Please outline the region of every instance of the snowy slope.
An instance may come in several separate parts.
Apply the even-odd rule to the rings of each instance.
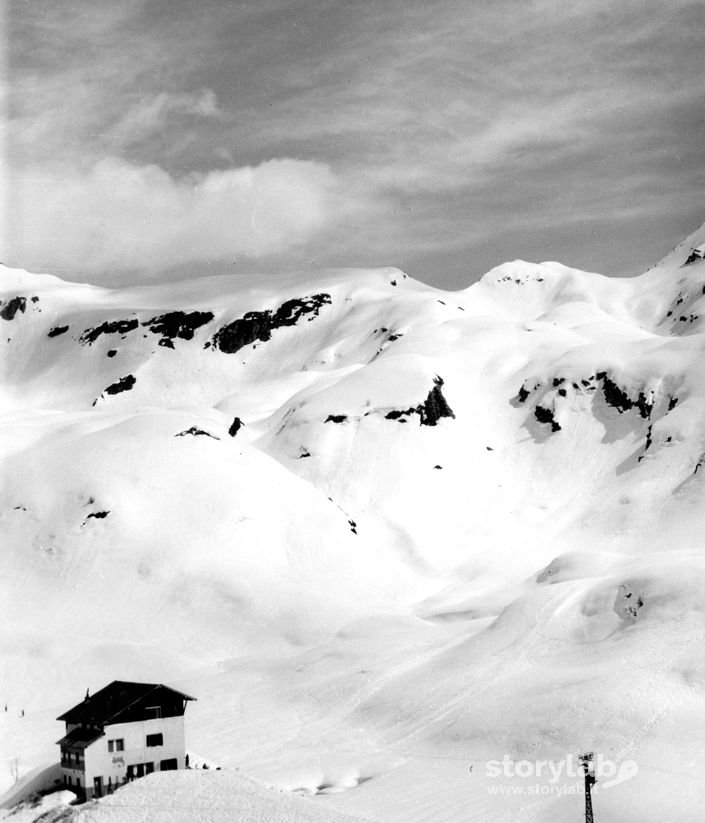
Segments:
[[[703,227],[641,277],[621,281],[548,263],[505,263],[462,292],[444,292],[416,282],[397,270],[349,270],[263,279],[223,278],[113,291],[4,268],[0,275],[1,403],[0,704],[0,760],[23,772],[51,760],[60,729],[52,720],[88,686],[96,689],[112,678],[169,681],[200,697],[189,713],[190,743],[226,768],[237,766],[280,787],[315,795],[316,801],[381,820],[566,820],[580,797],[493,795],[484,772],[487,760],[562,756],[589,748],[638,765],[638,775],[596,795],[595,806],[621,820],[651,819],[678,803],[676,820],[690,820],[702,798],[695,767],[705,720],[703,645],[705,422],[705,262],[692,251],[705,241]],[[0,770],[0,789],[9,787],[15,773]],[[656,776],[660,789],[646,798]]]
[[[130,784],[112,796],[77,807],[69,805],[74,796],[69,792],[56,793],[45,798],[41,806],[17,809],[12,817],[14,823],[23,823],[34,820],[37,812],[42,814],[42,823],[113,823],[118,820],[128,823],[229,823],[233,821],[247,821],[251,823],[362,823],[367,818],[355,817],[327,808],[321,808],[305,798],[275,790],[231,771],[184,771],[176,773],[157,773]]]

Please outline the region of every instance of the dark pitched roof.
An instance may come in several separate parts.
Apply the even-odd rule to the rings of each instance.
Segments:
[[[161,684],[139,683],[120,681],[114,681],[107,686],[90,696],[57,718],[57,720],[72,723],[96,726],[101,726],[111,723],[120,722],[121,715],[126,722],[131,710],[139,706],[152,705],[160,705],[166,701],[191,701],[196,699]]]
[[[64,736],[61,740],[57,741],[57,745],[67,748],[76,749],[84,749],[98,738],[103,736],[103,732],[99,730],[82,727],[77,727]]]

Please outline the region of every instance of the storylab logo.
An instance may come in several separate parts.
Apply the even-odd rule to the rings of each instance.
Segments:
[[[521,793],[560,794],[579,791],[581,784],[585,777],[585,766],[579,758],[569,754],[564,758],[556,760],[515,760],[505,754],[502,760],[491,760],[486,762],[486,777],[511,784],[515,790]],[[595,790],[605,790],[621,784],[633,778],[638,772],[638,764],[633,760],[624,760],[618,762],[598,753],[590,763],[590,775],[595,778]],[[522,781],[532,781],[536,785],[522,787]],[[491,784],[488,791],[493,791]]]

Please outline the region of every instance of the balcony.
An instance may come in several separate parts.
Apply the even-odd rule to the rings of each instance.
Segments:
[[[63,756],[60,761],[61,767],[67,769],[71,769],[85,772],[85,762],[84,758],[79,758],[77,761],[73,756],[69,759]]]

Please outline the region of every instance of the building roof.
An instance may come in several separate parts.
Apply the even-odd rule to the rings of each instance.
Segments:
[[[90,696],[57,718],[70,724],[79,724],[100,727],[110,723],[129,722],[135,710],[147,706],[154,706],[177,701],[193,701],[193,697],[160,684],[114,681],[107,686]]]
[[[73,729],[56,743],[64,748],[79,749],[84,749],[104,734],[101,730],[82,727],[78,727]]]

